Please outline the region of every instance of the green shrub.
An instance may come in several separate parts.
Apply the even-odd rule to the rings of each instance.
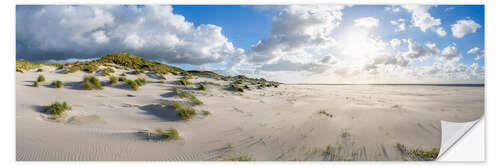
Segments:
[[[64,74],[74,73],[74,72],[82,70],[81,69],[81,67],[77,65],[72,66],[74,67],[70,67],[72,68],[64,72]]]
[[[193,84],[186,79],[184,78],[179,80],[179,84],[182,85],[187,86]]]
[[[84,76],[82,84],[82,88],[90,90],[97,89],[95,90],[99,90],[103,89],[100,82],[98,78],[94,76]]]
[[[109,68],[105,68],[102,73],[102,75],[106,76],[110,75],[110,74],[115,72],[113,69],[108,67]]]
[[[62,88],[63,86],[63,82],[59,80],[56,80],[52,82],[52,86],[54,86],[56,88]]]
[[[162,129],[156,129],[156,131],[160,136],[162,140],[176,140],[181,139],[180,133],[175,129],[173,128],[168,129],[170,130],[165,131]]]
[[[45,112],[50,112],[48,113],[54,116],[59,116],[63,114],[65,112],[72,109],[71,108],[66,102],[61,103],[56,101],[56,102],[50,105],[48,110]]]
[[[35,87],[39,87],[40,86],[38,81],[34,81],[33,87],[34,86]]]
[[[43,69],[39,68],[38,68],[36,72],[43,72]]]
[[[109,79],[111,84],[115,84],[118,83],[118,77],[114,76],[110,76]]]
[[[39,75],[39,77],[37,79],[38,82],[44,82],[45,81],[45,77],[43,75]]]
[[[24,73],[21,69],[17,68],[16,67],[16,72]]]
[[[201,84],[199,84],[198,86],[198,90],[199,89],[204,91],[208,89],[207,88],[205,85]]]
[[[98,70],[98,66],[97,66],[93,64],[87,63],[88,64],[84,64],[81,68],[81,70],[89,73],[93,73]]]
[[[139,87],[139,85],[137,84],[138,83],[132,80],[128,80],[126,81],[129,86],[135,91],[137,91]]]
[[[127,81],[127,78],[122,76],[118,78],[118,81],[123,82]]]
[[[240,85],[234,84],[230,84],[230,88],[232,88],[232,89],[240,92],[244,92],[244,89],[240,87],[238,86]]]

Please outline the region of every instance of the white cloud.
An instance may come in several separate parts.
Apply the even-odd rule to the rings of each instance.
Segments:
[[[336,42],[331,36],[332,30],[338,27],[342,18],[342,12],[343,6],[338,6],[320,5],[316,6],[310,5],[290,5],[282,8],[278,15],[273,17],[271,35],[268,39],[261,40],[256,44],[252,46],[251,50],[248,50],[246,54],[249,62],[258,63],[266,63],[288,55],[293,54],[297,56],[307,57],[311,56],[304,50],[309,49],[317,49]]]
[[[405,19],[401,18],[397,20],[391,20],[390,22],[391,24],[396,26],[397,28],[396,27],[395,32],[400,32],[405,30],[406,28],[406,26]]]
[[[322,73],[328,70],[331,66],[326,64],[314,63],[308,63],[294,62],[287,60],[279,60],[275,63],[269,64],[264,64],[260,69],[260,70],[269,71],[297,71],[295,72],[306,71],[316,73]]]
[[[354,25],[358,27],[366,28],[368,29],[378,27],[379,23],[379,20],[377,18],[371,17],[363,17],[365,18],[361,18],[354,20]]]
[[[428,43],[424,46],[419,45],[418,43],[411,39],[407,39],[406,41],[408,44],[408,51],[403,53],[402,52],[402,56],[408,59],[416,59],[423,60],[436,55],[439,53],[439,49],[436,44],[432,43]]]
[[[394,48],[400,45],[401,44],[401,40],[395,38],[391,40],[390,43],[391,47]]]
[[[429,13],[429,9],[433,6],[425,5],[402,5],[402,8],[406,9],[408,11],[412,14],[412,20],[411,18],[412,25],[419,28],[422,32],[426,32],[429,28],[430,29],[435,32],[440,36],[444,36],[446,35],[446,31],[441,27],[440,28],[441,23],[441,19],[435,18]]]
[[[192,23],[185,20],[183,16],[174,13],[171,6],[156,5],[139,7],[133,6],[84,6],[86,5],[76,6],[56,5],[58,6],[20,6],[16,8],[16,46],[19,58],[29,58],[33,60],[47,60],[49,57],[56,60],[62,60],[70,58],[86,58],[102,56],[110,52],[127,51],[145,58],[165,61],[169,63],[190,64],[197,65],[223,62],[226,57],[234,55],[236,50],[233,46],[221,32],[221,27],[208,24],[203,24],[196,26]]]
[[[389,7],[384,7],[385,12],[386,11],[390,11],[396,13],[398,13],[400,10],[400,8],[395,6],[387,6]]]
[[[461,38],[470,33],[474,33],[478,30],[477,29],[481,27],[481,26],[472,20],[468,19],[469,20],[458,20],[457,23],[452,25],[452,30],[453,36],[457,38]]]
[[[477,56],[473,59],[475,60],[479,60],[480,59],[484,56],[484,51],[479,49],[478,47],[475,47],[471,49],[466,53],[468,54],[475,55]]]
[[[462,56],[462,55],[458,49],[455,44],[451,44],[443,49],[438,57],[441,61],[445,61],[451,63],[458,62]]]

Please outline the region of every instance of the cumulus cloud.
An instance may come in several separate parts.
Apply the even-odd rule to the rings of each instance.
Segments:
[[[406,29],[405,20],[406,19],[401,18],[397,20],[391,20],[390,23],[398,28],[395,29],[395,32],[400,32],[405,30]]]
[[[391,47],[394,48],[400,45],[401,44],[401,40],[395,38],[391,40],[390,43]]]
[[[145,58],[158,60],[178,64],[190,64],[197,65],[222,62],[227,57],[235,54],[236,50],[233,46],[221,32],[221,28],[215,25],[205,24],[196,26],[192,23],[185,20],[183,16],[174,13],[171,6],[156,5],[136,6],[76,6],[59,5],[55,6],[17,6],[16,11],[16,48],[18,57],[38,61],[44,61],[49,59],[60,60],[71,58],[76,59],[98,57],[111,52],[126,51],[133,53]]]
[[[387,6],[389,7],[384,7],[384,10],[387,11],[393,12],[396,13],[400,12],[400,8],[396,6]]]
[[[484,56],[484,51],[479,49],[478,47],[475,47],[471,49],[466,53],[468,54],[475,55],[477,56],[473,59],[475,60],[479,60],[480,59]]]
[[[402,7],[412,14],[411,22],[413,26],[420,28],[421,32],[425,32],[429,29],[435,32],[440,36],[444,36],[446,35],[446,31],[441,27],[440,28],[441,23],[441,19],[435,18],[429,13],[429,9],[433,6],[425,5],[402,5]]]
[[[453,63],[456,62],[458,62],[462,56],[462,55],[458,49],[455,44],[451,44],[443,49],[438,57],[440,60]]]
[[[468,34],[473,33],[475,33],[481,26],[474,21],[469,19],[465,20],[458,20],[457,23],[452,25],[452,32],[453,36],[457,38],[461,38]]]
[[[339,26],[342,16],[342,12],[343,6],[337,6],[321,5],[317,6],[307,5],[290,5],[282,8],[278,15],[273,17],[271,35],[268,39],[261,40],[250,49],[246,54],[249,62],[256,63],[266,63],[280,58],[291,53],[307,53],[303,50],[308,49],[321,48],[322,45],[334,43],[335,41],[331,36],[332,30]]]
[[[411,39],[407,39],[406,41],[408,44],[408,51],[403,53],[402,52],[402,56],[408,59],[417,59],[422,60],[436,55],[439,54],[439,49],[436,44],[432,43],[428,43],[424,46],[419,45],[417,42]]]
[[[354,24],[355,26],[364,28],[369,29],[373,28],[378,27],[379,23],[379,20],[377,18],[371,17],[363,17],[365,18],[361,18],[354,20]]]

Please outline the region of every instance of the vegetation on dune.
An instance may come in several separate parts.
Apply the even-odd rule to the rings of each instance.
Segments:
[[[173,89],[179,97],[183,98],[187,98],[190,99],[194,106],[195,105],[203,105],[204,103],[200,100],[190,93],[191,92],[181,90],[175,87],[173,87]]]
[[[71,107],[65,102],[61,103],[56,101],[55,103],[51,104],[47,110],[45,111],[52,115],[57,117],[61,115],[65,112],[71,110]]]
[[[68,74],[76,72],[81,70],[81,67],[79,66],[72,66],[70,69],[65,71],[64,74]]]
[[[117,53],[112,53],[105,56],[97,60],[91,61],[100,64],[104,64],[108,63],[120,65],[135,69],[136,70],[147,69],[145,70],[156,72],[161,74],[176,73],[181,72],[185,71],[177,67],[170,66],[154,61],[149,61],[129,53],[125,52],[119,52]]]
[[[127,80],[127,78],[122,76],[118,78],[118,81],[122,82],[126,82]]]
[[[248,155],[237,155],[239,156],[235,156],[227,158],[224,160],[235,161],[255,161],[255,158],[252,157]]]
[[[111,75],[111,74],[115,72],[115,70],[111,68],[107,67],[109,68],[105,68],[102,72],[102,75],[105,76]]]
[[[156,129],[156,134],[157,132],[160,136],[162,140],[176,140],[181,139],[180,133],[178,132],[179,131],[173,128],[171,128],[166,131],[165,131],[162,129]]]
[[[35,87],[39,87],[40,86],[38,81],[34,81],[33,86]]]
[[[320,110],[318,113],[318,114],[327,116],[331,118],[333,117],[333,114],[329,113],[324,110]]]
[[[39,75],[39,77],[37,79],[38,82],[44,82],[45,81],[45,77],[43,75]]]
[[[133,80],[127,80],[126,83],[135,91],[137,91],[139,87],[139,85]]]
[[[206,110],[201,110],[202,115],[206,116],[211,115],[211,112],[210,112]]]
[[[194,108],[193,108],[189,106],[183,106],[182,104],[175,102],[170,105],[175,108],[178,113],[177,112],[178,117],[184,120],[189,120],[197,114]]]
[[[52,82],[52,86],[54,86],[56,88],[62,88],[64,86],[62,81],[58,80],[56,80]]]
[[[212,77],[212,78],[224,80],[224,79],[227,80],[227,77],[226,77],[222,75],[220,75],[211,71],[204,71],[192,70],[187,72],[191,73],[190,74],[198,76]]]
[[[146,79],[142,78],[136,78],[138,79],[134,80],[137,84],[139,86],[144,86],[146,83],[147,82]]]
[[[43,69],[39,68],[38,68],[36,72],[43,72]]]
[[[33,63],[29,61],[25,60],[16,60],[16,71],[30,70],[32,69],[39,68],[40,66],[39,64]]]
[[[244,89],[240,87],[238,86],[240,85],[235,84],[231,84],[228,86],[234,90],[241,92],[244,92]]]
[[[197,88],[204,91],[208,89],[204,84],[199,84]]]
[[[25,73],[20,69],[16,68],[16,72]]]
[[[110,76],[109,78],[110,82],[110,84],[114,84],[118,83],[118,77],[114,76]]]
[[[99,90],[103,89],[100,82],[98,78],[94,76],[84,76],[82,83],[82,88],[90,90]]]
[[[424,150],[420,148],[412,149],[408,147],[403,144],[397,143],[396,146],[397,149],[402,153],[406,155],[406,158],[408,158],[411,160],[420,160],[431,161],[436,159],[439,153],[439,149],[435,148],[433,148],[430,150]]]
[[[179,84],[185,86],[191,85],[192,83],[187,80],[188,79],[183,78],[179,80]]]

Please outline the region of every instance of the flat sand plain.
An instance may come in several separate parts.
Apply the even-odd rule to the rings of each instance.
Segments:
[[[241,93],[229,90],[225,87],[230,82],[197,76],[189,81],[195,84],[210,81],[221,85],[208,84],[209,89],[205,91],[198,90],[193,86],[187,87],[179,86],[177,82],[181,76],[166,75],[166,81],[149,74],[127,75],[127,79],[146,78],[149,82],[135,92],[123,83],[109,86],[107,77],[96,74],[104,86],[103,90],[81,90],[81,80],[88,73],[80,72],[66,74],[52,67],[44,66],[44,72],[26,71],[22,73],[16,73],[16,159],[22,161],[42,160],[69,161],[92,160],[122,160],[143,161],[154,160],[201,161],[226,160],[243,155],[258,160],[274,160],[278,161],[297,160],[405,160],[395,146],[398,142],[410,147],[426,149],[439,148],[441,131],[440,120],[459,122],[470,121],[482,117],[484,110],[484,87],[436,86],[353,85],[281,85],[277,88],[255,89]],[[187,101],[178,97],[171,87],[175,86],[191,92],[205,104],[193,107],[197,110],[207,110],[213,114],[206,116],[199,114],[190,121],[179,120],[174,109],[160,105],[161,102]],[[49,120],[43,109],[55,101],[65,101],[73,108],[59,120]],[[182,139],[168,141],[150,140],[145,134],[159,128],[165,129],[174,128],[180,132]],[[33,82],[41,73],[46,79],[39,88],[33,87]],[[62,88],[54,88],[49,84],[54,80],[61,80],[66,85]],[[334,150],[324,154],[328,146]],[[115,77],[125,71],[117,70]],[[319,114],[320,110],[329,114]]]

